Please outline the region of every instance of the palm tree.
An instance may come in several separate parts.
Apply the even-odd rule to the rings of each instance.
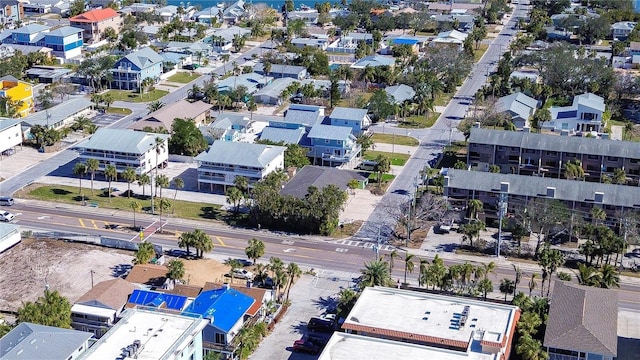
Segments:
[[[504,300],[506,303],[507,299],[507,295],[510,294],[514,294],[515,297],[515,292],[516,286],[515,281],[512,280],[507,278],[503,278],[500,284],[499,288],[500,292],[504,294]]]
[[[616,168],[614,170],[612,179],[613,183],[618,184],[625,184],[627,181],[626,173],[624,169],[622,168]]]
[[[238,259],[228,258],[228,259],[224,261],[224,264],[230,267],[229,273],[228,273],[231,279],[231,284],[233,284],[235,270],[241,268],[242,264]]]
[[[528,334],[529,335],[536,335],[538,327],[542,324],[542,320],[539,315],[535,312],[529,311],[525,311],[521,316],[519,321],[517,325],[517,331],[522,335]]]
[[[127,197],[130,198],[131,196],[131,192],[130,188],[131,184],[132,183],[137,180],[137,175],[134,169],[130,167],[128,167],[122,172],[122,177],[127,183],[128,188],[127,193]]]
[[[108,181],[108,191],[109,203],[111,200],[111,196],[112,190],[111,185],[112,181],[117,180],[117,170],[115,166],[110,164],[105,167],[105,169],[104,174]]]
[[[599,286],[601,282],[600,275],[594,267],[590,266],[580,263],[578,266],[578,271],[577,278],[580,285],[589,286]]]
[[[244,196],[240,190],[236,187],[229,187],[225,193],[226,197],[226,202],[231,205],[233,205],[234,211],[234,213],[238,213],[240,204]]]
[[[150,262],[155,256],[155,250],[152,243],[147,242],[143,242],[138,245],[138,249],[136,253],[135,259],[133,260],[134,264],[146,264]]]
[[[276,290],[276,299],[278,296],[278,291],[281,285],[281,280],[285,278],[286,274],[284,271],[284,264],[280,258],[276,257],[271,257],[270,259],[269,268],[272,272],[272,276]]]
[[[177,259],[173,259],[175,260],[170,261],[167,266],[168,270],[166,277],[171,280],[174,286],[178,280],[183,280],[185,273],[185,269],[183,261]]]
[[[536,280],[538,276],[538,274],[536,273],[532,273],[531,276],[531,278],[528,285],[529,289],[529,298],[531,295],[533,290],[537,288],[537,284]]]
[[[87,172],[87,168],[85,164],[81,163],[76,163],[73,169],[73,173],[79,177],[79,194],[82,194],[82,178]]]
[[[246,254],[249,259],[253,260],[253,264],[255,265],[257,260],[264,255],[265,251],[265,243],[255,238],[253,238],[248,241],[248,245],[245,249]]]
[[[179,238],[178,247],[183,248],[185,248],[187,252],[187,256],[189,256],[190,252],[190,248],[191,246],[195,246],[195,238],[193,233],[191,232],[185,232],[181,234]]]
[[[159,196],[161,200],[162,198],[162,189],[168,187],[170,183],[169,179],[166,175],[162,174],[158,175],[155,179],[156,181],[155,185],[156,187],[156,191],[159,187]]]
[[[619,283],[620,279],[618,273],[613,265],[606,264],[602,268],[600,272],[600,288],[618,288],[620,287]]]
[[[150,182],[150,178],[148,174],[142,174],[137,177],[137,179],[138,185],[142,187],[143,193],[143,197],[145,197],[146,196],[145,191],[145,186],[149,184]]]
[[[156,111],[163,107],[165,104],[162,102],[158,100],[150,102],[147,106],[148,111],[149,109],[149,113],[155,112]]]
[[[365,264],[365,268],[361,270],[362,275],[360,285],[361,288],[373,286],[390,286],[393,282],[389,274],[388,266],[387,262],[380,260],[375,260]]]
[[[96,159],[87,159],[86,163],[87,171],[91,173],[91,192],[93,195],[93,183],[95,176],[96,171],[99,169],[99,161]]]
[[[601,207],[595,206],[591,209],[590,215],[591,213],[592,222],[596,225],[598,225],[602,223],[602,221],[606,220],[606,213]]]
[[[159,215],[160,224],[159,231],[162,232],[163,228],[162,218],[162,214],[167,212],[171,207],[172,205],[170,201],[168,199],[160,198],[158,202],[158,206],[160,210],[160,217]]]
[[[387,255],[389,259],[388,263],[389,273],[391,274],[393,270],[395,263],[395,259],[401,256],[399,254],[395,249],[392,251]],[[381,259],[377,259],[375,260],[379,260]]]
[[[486,301],[488,293],[493,292],[493,285],[492,281],[486,278],[483,278],[478,284],[478,290],[483,293],[483,299]]]
[[[136,212],[140,210],[141,208],[141,207],[140,203],[134,200],[130,204],[130,208],[132,209],[133,213],[133,226],[136,230],[137,229],[136,222]]]
[[[299,278],[302,274],[302,272],[299,267],[296,263],[290,262],[287,267],[286,271],[289,281],[287,287],[285,302],[288,303],[289,299],[289,294],[292,286],[297,278]]]
[[[429,262],[427,259],[419,258],[419,272],[418,281],[419,287],[421,287],[425,284],[428,288],[428,278]]]
[[[193,240],[196,251],[196,255],[200,258],[204,257],[204,252],[209,252],[213,250],[214,246],[210,236],[203,231],[199,229],[195,229],[192,233]]]
[[[383,175],[389,172],[391,168],[391,163],[388,157],[385,156],[381,154],[377,156],[375,160],[377,164],[375,166],[375,170],[378,175],[378,180],[377,178],[378,186],[379,186],[383,185],[382,184]]]
[[[474,219],[478,219],[478,215],[482,210],[483,212],[483,202],[477,199],[473,199],[468,201],[469,214],[470,218]]]
[[[175,190],[174,197],[173,199],[175,203],[175,198],[176,200],[178,190],[184,188],[184,182],[182,178],[176,177],[172,180]]]
[[[413,258],[416,256],[407,252],[405,254],[404,260],[405,264],[404,279],[404,283],[406,286],[407,282],[407,273],[412,273],[416,264],[413,262]]]

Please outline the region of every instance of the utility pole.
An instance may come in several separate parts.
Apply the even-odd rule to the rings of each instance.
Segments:
[[[508,206],[507,197],[508,199],[508,183],[501,183],[501,192],[499,198],[498,208],[499,222],[499,230],[497,244],[496,255],[499,259],[501,249],[502,229],[502,225],[503,219],[506,213]],[[504,190],[505,186],[506,184],[506,191]]]
[[[373,248],[374,251],[376,255],[376,259],[374,260],[378,261],[380,258],[379,254],[380,250],[380,246],[381,240],[380,236],[381,232],[381,226],[383,225],[379,225],[378,228],[377,237],[377,241]]]

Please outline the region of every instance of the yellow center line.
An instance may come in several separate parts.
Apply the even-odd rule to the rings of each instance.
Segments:
[[[221,246],[226,246],[226,245],[220,237],[216,236],[215,237]]]
[[[82,219],[80,218],[78,218],[79,224],[80,222],[81,227],[84,227],[82,228],[86,227]]]

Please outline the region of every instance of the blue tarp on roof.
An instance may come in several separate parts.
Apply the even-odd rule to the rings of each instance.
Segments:
[[[254,299],[231,288],[227,289],[223,288],[206,291],[202,292],[181,314],[188,316],[198,315],[210,320],[213,326],[225,332],[229,332],[234,325],[242,318],[255,301]]]
[[[577,116],[577,111],[573,110],[571,111],[558,112],[557,119],[561,119],[574,118]]]
[[[396,45],[414,45],[418,43],[420,41],[416,39],[397,38],[393,40],[393,44]]]
[[[142,290],[137,289],[132,292],[128,302],[138,305],[153,307],[160,307],[164,303],[166,308],[181,311],[187,301],[187,297],[178,295],[161,293],[152,291]]]

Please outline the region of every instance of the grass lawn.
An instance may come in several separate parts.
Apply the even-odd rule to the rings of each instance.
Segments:
[[[414,115],[407,118],[406,120],[399,123],[398,127],[405,128],[429,128],[434,125],[441,113],[433,112],[428,115],[426,119],[424,115]]]
[[[474,50],[474,59],[477,63],[484,54],[488,48],[488,44],[485,44],[481,43],[478,48]]]
[[[227,213],[221,209],[219,205],[204,203],[190,202],[177,200],[173,201],[173,191],[169,190],[164,190],[167,197],[173,205],[172,209],[167,212],[173,217],[202,220],[203,219],[223,220]],[[122,196],[117,196],[113,195],[110,202],[107,193],[95,188],[92,196],[90,188],[85,188],[84,185],[88,185],[89,181],[84,180],[83,183],[83,191],[87,204],[97,203],[98,207],[131,211],[130,206],[131,202],[135,200],[138,201],[143,209],[151,206],[149,198],[136,195],[137,198],[127,198],[126,195]],[[78,205],[82,205],[82,198],[78,192],[78,187],[74,187],[59,185],[47,185],[38,187],[23,195],[24,197],[29,198],[47,201],[59,202]],[[126,191],[126,184],[120,183],[116,183],[111,186],[117,187],[121,190]]]
[[[166,80],[170,82],[182,83],[186,84],[200,77],[200,74],[193,72],[194,73],[186,72],[177,72],[177,73],[171,76]]]
[[[450,102],[454,95],[455,94],[446,93],[442,93],[438,95],[435,100],[434,103],[435,106],[447,106],[449,102]]]
[[[417,139],[407,136],[400,135],[386,134],[375,133],[372,137],[372,140],[376,143],[382,143],[402,145],[409,146],[418,146],[419,142]]]
[[[337,107],[358,107],[358,105],[367,104],[369,100],[373,94],[373,92],[357,91],[350,93],[348,97],[340,99],[335,105]]]
[[[338,226],[332,233],[330,236],[334,238],[344,238],[349,237],[354,235],[362,225],[363,221],[360,220],[349,223],[343,224],[342,227]]]
[[[134,102],[138,103],[143,102],[149,102],[158,100],[164,96],[169,93],[167,91],[155,89],[149,92],[145,92],[142,96],[139,92],[135,92],[126,90],[109,90],[107,93],[111,95],[114,101],[119,101]]]
[[[387,157],[391,160],[391,165],[400,166],[404,166],[410,156],[408,154],[383,152],[379,151],[367,150],[364,156],[364,159],[369,160],[374,160],[377,156],[382,155]]]
[[[110,107],[106,112],[110,114],[129,115],[132,113],[132,110],[125,108],[114,107]]]
[[[395,177],[394,175],[390,174],[383,174],[382,177],[382,182],[385,183],[391,182]],[[369,182],[370,183],[377,183],[378,174],[376,173],[372,173],[368,176]]]

